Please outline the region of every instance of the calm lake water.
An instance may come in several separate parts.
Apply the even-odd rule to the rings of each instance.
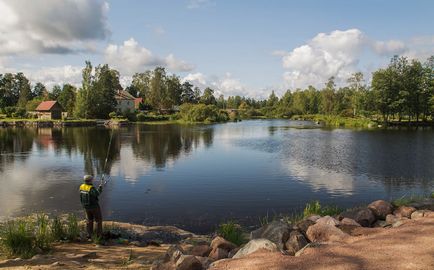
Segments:
[[[258,226],[260,217],[292,213],[302,210],[306,202],[319,199],[321,203],[349,207],[367,203],[375,199],[392,199],[406,194],[430,192],[434,184],[434,130],[362,130],[309,128],[315,126],[311,123],[280,120],[257,121],[211,125],[140,125],[114,130],[99,128],[32,129],[16,128],[0,129],[0,217],[16,216],[38,211],[54,214],[73,212],[81,213],[78,190],[83,173],[102,173],[111,134],[113,138],[108,161],[105,171],[112,176],[100,200],[105,218],[150,225],[163,224],[174,225],[197,232],[210,232],[220,221],[235,220],[247,226]]]

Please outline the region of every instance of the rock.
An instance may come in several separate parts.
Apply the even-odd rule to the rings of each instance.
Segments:
[[[42,255],[41,254],[37,254],[33,256],[30,260],[34,261],[35,260],[41,259],[42,257]]]
[[[250,241],[243,247],[232,257],[233,259],[237,258],[241,258],[246,256],[256,251],[261,250],[266,250],[272,252],[278,251],[278,248],[276,244],[271,241],[267,239],[254,239]]]
[[[209,265],[215,261],[213,260],[212,259],[208,257],[204,257],[196,256],[196,259],[202,264],[202,268],[204,269],[208,269]]]
[[[228,257],[228,258],[232,258],[240,249],[240,247],[238,247],[234,249],[229,252]]]
[[[345,233],[333,225],[318,223],[317,224],[310,226],[306,233],[308,239],[312,242],[326,242],[341,241],[348,237],[349,235]]]
[[[203,269],[202,264],[195,256],[191,255],[181,255],[177,261],[175,265],[176,266],[176,270],[201,270]]]
[[[402,217],[411,218],[411,214],[417,210],[416,208],[409,206],[401,206],[393,212],[394,215],[398,217]]]
[[[112,261],[105,259],[88,259],[88,262],[95,263],[111,263]]]
[[[212,241],[210,246],[212,250],[214,250],[218,248],[223,249],[229,252],[231,250],[237,247],[236,245],[230,242],[219,236],[216,236]]]
[[[129,245],[138,247],[142,247],[146,246],[146,244],[142,242],[138,241],[131,241],[133,242],[129,242]]]
[[[70,259],[86,259],[95,258],[97,256],[96,252],[88,252],[90,253],[80,254],[68,254],[64,257],[66,257]]]
[[[313,248],[318,247],[322,245],[321,243],[308,243],[307,245],[297,252],[294,256],[297,257],[302,255],[307,248]]]
[[[393,207],[392,204],[383,200],[377,200],[368,205],[368,208],[372,211],[376,218],[384,220],[389,213],[390,215],[393,211]]]
[[[151,270],[176,270],[176,268],[175,263],[171,262],[164,262],[166,263],[160,262],[156,263],[151,266],[150,269]]]
[[[267,224],[259,229],[255,231],[251,232],[250,238],[251,240],[256,239],[267,239],[271,241],[276,244],[279,249],[283,250],[285,244],[289,237],[291,229],[288,223],[281,221],[274,221],[272,222]]]
[[[323,217],[322,217],[316,220],[316,223],[327,224],[331,225],[336,226],[340,224],[340,222],[334,218],[329,216],[325,216]]]
[[[386,216],[385,220],[387,224],[392,224],[398,221],[399,221],[400,218],[399,218],[394,215],[390,214]]]
[[[414,212],[411,215],[411,219],[415,219],[429,216],[433,216],[434,215],[433,211],[429,210],[418,210]]]
[[[194,246],[189,253],[190,254],[196,256],[204,257],[208,257],[212,249],[211,248],[211,247],[205,244],[201,244],[201,245]]]
[[[229,253],[226,249],[218,248],[214,248],[216,249],[212,249],[208,257],[214,260],[220,260],[228,257],[228,253]]]
[[[315,222],[322,217],[318,215],[311,215],[306,218],[304,219],[309,220]]]
[[[382,228],[389,227],[392,225],[383,220],[377,220],[372,226],[372,227],[377,228]]]
[[[347,225],[356,226],[360,227],[361,225],[354,220],[349,218],[344,218],[340,221],[340,225]]]
[[[285,244],[285,247],[288,252],[289,255],[294,255],[301,249],[309,243],[307,241],[303,234],[298,231],[292,231],[288,240]]]
[[[349,210],[342,212],[339,216],[339,220],[341,220],[344,218],[349,218],[354,220],[358,223],[363,227],[370,227],[376,220],[376,219],[373,213],[370,209],[366,208],[362,208],[360,209]]]
[[[338,226],[337,227],[342,231],[345,233],[350,234],[348,235],[353,235],[353,231],[359,228],[360,228],[362,227],[358,224],[359,225],[352,225],[342,224],[342,221],[341,224]]]
[[[164,257],[164,262],[168,262],[170,261],[174,263],[183,255],[185,254],[185,251],[178,245],[174,245],[170,246],[166,253]]]
[[[297,223],[295,227],[298,230],[306,236],[306,233],[309,227],[315,224],[315,222],[307,219],[306,219]]]

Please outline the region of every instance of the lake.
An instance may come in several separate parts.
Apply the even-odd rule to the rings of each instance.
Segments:
[[[302,210],[307,202],[314,200],[343,207],[351,207],[368,203],[377,199],[391,199],[410,194],[429,193],[434,187],[434,130],[374,130],[322,129],[309,122],[281,120],[255,120],[212,125],[137,125],[113,130],[101,128],[77,128],[49,129],[8,128],[0,129],[0,185],[0,217],[18,216],[38,211],[54,214],[74,212],[81,213],[78,190],[83,175],[89,173],[100,174],[104,172],[111,175],[111,180],[107,185],[100,199],[104,218],[149,225],[174,225],[199,233],[212,231],[221,221],[234,220],[246,226],[258,226],[260,218],[291,214]],[[105,161],[111,136],[112,141],[106,165]]]

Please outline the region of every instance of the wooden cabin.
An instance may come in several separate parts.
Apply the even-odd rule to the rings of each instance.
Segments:
[[[51,120],[61,119],[62,117],[62,110],[63,110],[60,104],[56,101],[42,101],[38,106],[35,111],[36,111],[38,118],[38,119]]]

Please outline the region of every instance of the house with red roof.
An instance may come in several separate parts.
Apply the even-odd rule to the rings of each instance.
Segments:
[[[63,110],[60,104],[56,101],[42,101],[35,110],[39,120],[40,119],[50,120],[53,119],[61,119],[62,117],[62,112]]]
[[[140,98],[135,98],[134,101],[134,106],[136,110],[139,110],[140,108],[140,104],[144,103],[143,102],[143,98],[139,97]]]
[[[131,94],[126,91],[122,90],[118,90],[115,96],[117,103],[116,110],[121,113],[126,112],[128,111],[133,112],[135,108],[135,98]]]

